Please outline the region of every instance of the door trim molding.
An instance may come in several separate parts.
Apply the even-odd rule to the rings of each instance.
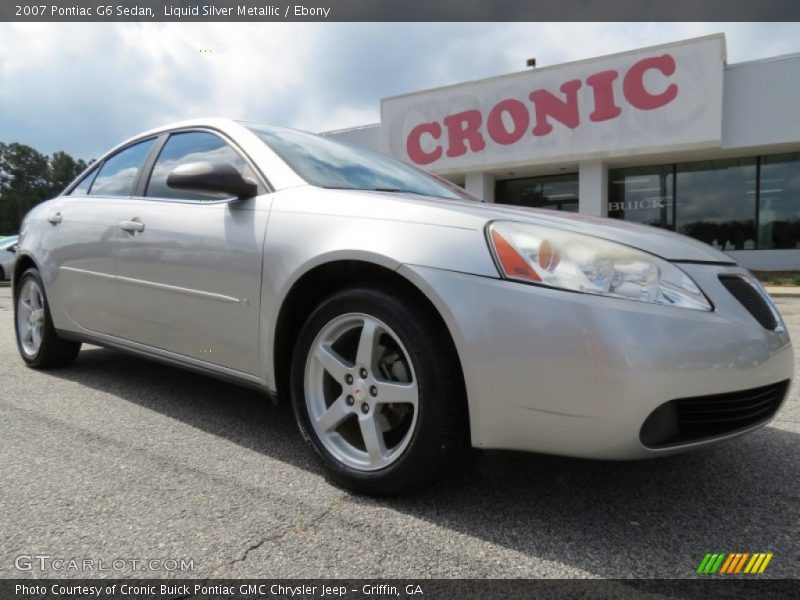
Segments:
[[[227,295],[210,292],[155,282],[98,272],[74,267],[64,266],[60,266],[60,270],[83,274],[105,279],[153,289],[157,289],[185,295],[227,303],[240,304],[244,303],[242,299]]]

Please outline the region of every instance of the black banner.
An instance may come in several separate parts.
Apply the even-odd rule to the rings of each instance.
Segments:
[[[677,580],[366,580],[132,580],[77,579],[73,580],[34,579],[20,580],[0,580],[0,597],[6,600],[13,598],[22,600],[94,598],[101,600],[169,600],[188,598],[207,600],[225,599],[272,600],[386,600],[399,598],[403,600],[460,600],[475,599],[488,600],[541,599],[643,599],[684,598],[701,600],[750,598],[775,600],[797,598],[800,593],[799,580],[762,579],[732,576]]]
[[[146,22],[169,21],[243,22],[251,21],[413,22],[526,21],[533,22],[556,21],[800,21],[800,2],[794,0],[468,0],[305,0],[298,2],[267,0],[116,0],[4,0],[0,5],[0,21],[131,21]]]

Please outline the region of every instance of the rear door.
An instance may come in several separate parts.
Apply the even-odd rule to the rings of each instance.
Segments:
[[[56,327],[78,331],[86,330],[108,334],[117,334],[119,298],[116,280],[116,256],[115,245],[120,237],[119,222],[123,213],[123,204],[132,193],[141,168],[154,146],[155,137],[130,145],[104,160],[82,180],[70,193],[54,204],[47,218],[49,231],[43,238],[44,249],[48,256],[48,264],[55,268],[44,276],[51,284],[50,293]]]
[[[259,374],[259,308],[263,252],[270,199],[262,183],[257,197],[242,200],[169,188],[166,183],[168,174],[178,166],[192,162],[221,162],[231,164],[244,175],[258,179],[255,171],[244,155],[219,133],[206,130],[173,132],[158,153],[149,177],[144,179],[136,196],[126,202],[123,221],[137,224],[138,231],[123,231],[118,247],[118,280],[124,314],[121,337],[148,346],[252,375]]]

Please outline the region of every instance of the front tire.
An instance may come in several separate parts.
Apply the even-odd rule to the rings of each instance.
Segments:
[[[16,336],[19,353],[28,366],[38,369],[66,366],[74,361],[81,347],[80,343],[59,338],[54,328],[48,303],[39,271],[35,268],[30,268],[24,272],[14,289],[15,325]]]
[[[319,456],[331,479],[354,492],[376,495],[391,495],[423,485],[435,478],[451,465],[466,445],[466,409],[463,379],[449,334],[431,308],[401,288],[378,288],[364,286],[342,290],[320,303],[302,327],[293,356],[291,374],[293,407],[300,430]]]

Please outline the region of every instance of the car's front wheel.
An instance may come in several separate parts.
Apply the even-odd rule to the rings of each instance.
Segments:
[[[21,356],[28,366],[39,369],[69,365],[74,361],[82,344],[60,338],[54,328],[49,307],[41,277],[37,269],[31,268],[24,272],[15,288],[15,327],[18,348]]]
[[[431,309],[413,295],[401,289],[365,287],[345,289],[323,301],[312,313],[301,330],[292,361],[292,392],[295,414],[302,433],[315,449],[331,477],[337,482],[357,492],[380,495],[397,493],[424,484],[442,472],[464,446],[466,430],[463,380],[454,351],[446,330]]]

